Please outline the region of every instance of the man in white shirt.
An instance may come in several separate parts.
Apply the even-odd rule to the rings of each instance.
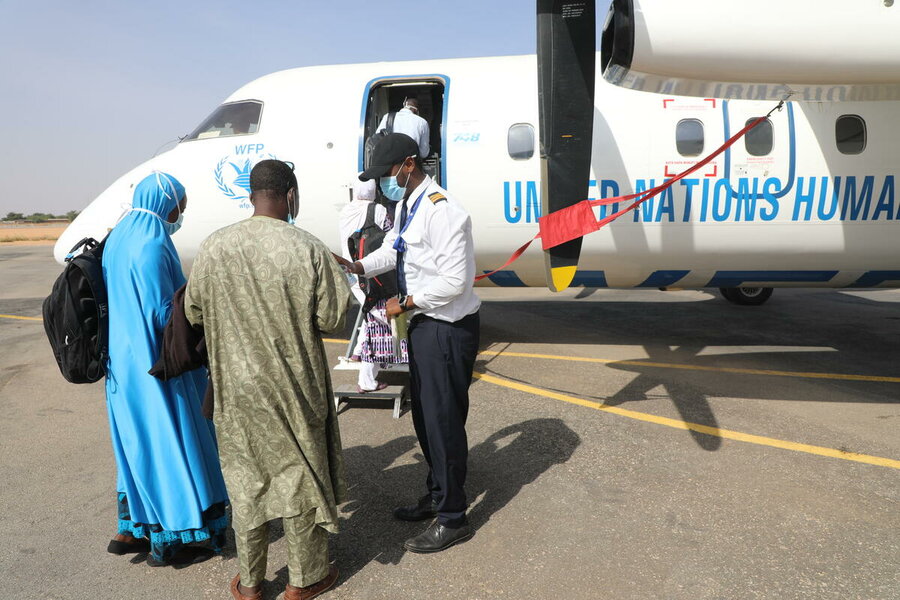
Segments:
[[[385,136],[374,148],[370,167],[359,176],[362,180],[380,178],[380,186],[386,197],[400,201],[399,216],[380,249],[357,262],[341,261],[352,273],[369,277],[396,267],[401,298],[388,300],[387,314],[391,317],[410,311],[409,346],[412,416],[418,440],[429,467],[426,483],[428,493],[414,505],[396,508],[393,515],[400,520],[415,521],[437,517],[423,533],[406,541],[405,548],[415,552],[438,552],[471,537],[472,531],[466,519],[467,502],[464,489],[468,450],[465,426],[469,403],[468,392],[479,342],[479,299],[473,291],[475,267],[471,220],[464,208],[423,172],[415,141],[402,133]]]
[[[418,156],[423,160],[430,155],[430,130],[428,122],[423,118],[419,116],[419,108],[418,101],[414,98],[406,98],[402,109],[394,114],[392,129],[386,133],[400,133],[408,135],[418,144]],[[383,116],[376,133],[386,131],[390,113]]]

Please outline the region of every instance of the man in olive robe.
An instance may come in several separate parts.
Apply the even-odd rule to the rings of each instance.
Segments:
[[[263,160],[255,166],[250,176],[253,217],[213,233],[200,247],[185,294],[185,313],[192,325],[204,328],[215,395],[214,416],[220,460],[231,504],[240,570],[230,589],[237,600],[258,598],[266,570],[269,521],[282,517],[289,554],[289,582],[285,599],[308,598],[332,586],[337,578],[337,568],[329,566],[327,532],[338,532],[337,504],[345,500],[340,436],[322,334],[342,328],[350,293],[345,275],[322,241],[292,224],[297,212],[297,181],[291,166],[278,160]]]

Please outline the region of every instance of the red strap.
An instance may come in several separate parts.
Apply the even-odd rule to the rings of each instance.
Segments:
[[[676,182],[706,165],[734,143],[748,131],[766,119],[765,115],[751,122],[712,153],[699,162],[660,185],[643,192],[603,199],[582,201],[539,218],[539,226],[542,236],[542,248],[546,250],[596,231],[625,213],[631,210],[670,187]],[[592,207],[613,204],[634,199],[638,199],[625,209],[599,221],[593,216]]]
[[[538,232],[535,236],[514,252],[508,260],[500,267],[492,271],[476,276],[474,280],[476,282],[492,275],[502,270],[518,259],[531,244],[535,240],[539,238],[542,235]]]
[[[597,206],[613,204],[621,201],[625,201],[644,196],[635,206],[665,190],[676,182],[693,173],[706,165],[735,143],[739,139],[750,130],[767,119],[767,116],[761,116],[743,128],[712,153],[697,163],[666,181],[660,185],[645,191],[633,194],[603,199],[589,200],[591,206]]]
[[[768,114],[758,118],[744,127],[708,156],[660,185],[642,192],[609,198],[582,201],[539,218],[540,231],[530,240],[514,252],[504,265],[492,271],[475,277],[476,282],[497,272],[504,269],[520,257],[535,239],[542,238],[543,250],[548,249],[597,230],[610,223],[671,186],[676,182],[702,168],[730,147],[750,130],[768,118]],[[586,219],[585,215],[589,207],[609,205],[634,199],[638,199],[628,206],[598,221],[591,215],[591,219]]]

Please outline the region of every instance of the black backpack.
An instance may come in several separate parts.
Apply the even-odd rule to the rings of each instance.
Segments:
[[[386,120],[385,129],[379,134],[385,136],[393,133],[393,126],[395,118],[397,113],[395,112],[389,112]]]
[[[383,229],[375,221],[375,212],[378,205],[374,202],[370,202],[364,224],[347,239],[348,249],[353,260],[362,259],[381,247],[386,235]],[[398,292],[396,269],[379,275],[367,278],[359,276],[359,285],[366,297],[363,309],[366,313],[380,300],[396,296]]]
[[[66,265],[64,270],[56,280],[50,294],[43,302],[43,320],[46,333],[61,372],[65,379],[73,383],[94,383],[105,376],[108,353],[108,312],[107,291],[102,272],[101,261],[106,239],[98,243],[94,238],[84,238],[75,245],[65,259]],[[77,255],[73,254],[83,246],[83,251]]]
[[[385,125],[385,129],[372,135],[366,140],[364,149],[365,157],[365,168],[369,167],[370,158],[374,148],[381,139],[389,134],[393,133],[393,127],[396,111],[388,113]]]

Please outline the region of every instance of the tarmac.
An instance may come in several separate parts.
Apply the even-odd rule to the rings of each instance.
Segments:
[[[468,422],[471,540],[436,555],[406,553],[402,543],[425,525],[394,521],[390,510],[422,494],[425,472],[408,413],[393,420],[390,402],[353,403],[341,409],[340,419],[351,499],[341,507],[341,533],[331,538],[331,555],[341,572],[337,587],[319,597],[326,600],[513,599],[900,599],[900,360],[900,290],[779,290],[761,307],[735,306],[709,291],[632,291],[575,289],[556,295],[545,290],[482,288],[482,344]],[[61,268],[52,259],[51,246],[0,246],[0,581],[6,597],[30,599],[228,599],[228,583],[238,569],[232,543],[221,557],[182,569],[146,566],[144,555],[117,557],[104,551],[116,527],[115,476],[102,384],[71,385],[59,374],[39,320],[42,300]],[[280,598],[287,580],[285,545],[280,527],[273,527],[265,599]],[[335,385],[354,383],[354,372],[334,372]],[[346,348],[334,340],[326,345],[335,358]]]

